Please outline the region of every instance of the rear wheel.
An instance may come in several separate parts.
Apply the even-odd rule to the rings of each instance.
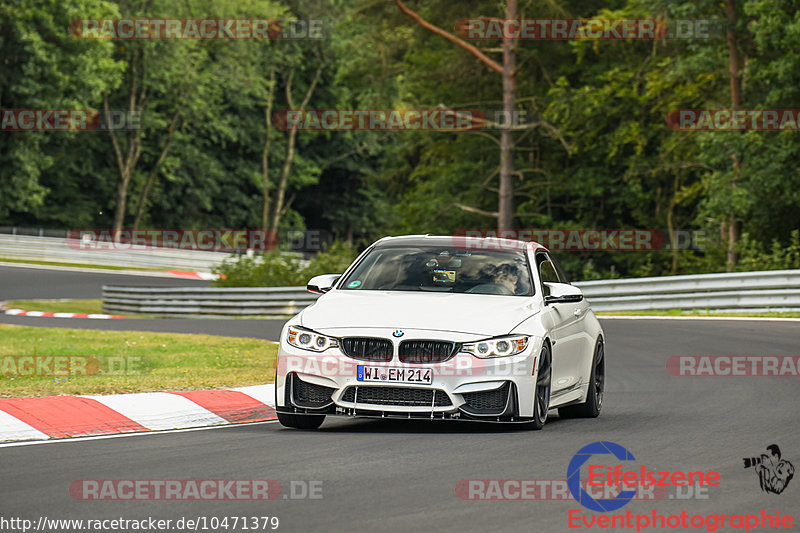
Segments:
[[[558,408],[560,418],[593,418],[599,416],[602,405],[604,390],[605,373],[604,354],[604,346],[601,339],[597,345],[594,356],[590,376],[590,384],[587,396],[586,401],[580,404]]]
[[[551,388],[551,353],[549,345],[546,342],[543,347],[538,361],[539,369],[537,375],[534,399],[534,406],[533,419],[530,427],[535,430],[542,429],[546,421],[549,408]]]
[[[279,422],[284,426],[287,427],[299,429],[316,429],[325,421],[325,415],[300,415],[284,413],[277,413]]]

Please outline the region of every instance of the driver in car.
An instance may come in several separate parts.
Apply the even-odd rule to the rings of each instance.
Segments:
[[[517,290],[517,284],[519,280],[519,273],[517,267],[512,264],[507,263],[499,265],[495,271],[492,279],[493,283],[504,286],[509,290],[511,294],[516,294]]]

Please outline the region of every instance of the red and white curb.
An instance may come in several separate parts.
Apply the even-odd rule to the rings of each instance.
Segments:
[[[125,316],[119,315],[97,314],[74,313],[54,312],[31,311],[27,311],[20,309],[5,309],[0,306],[0,310],[6,315],[32,317],[61,318],[77,318],[100,319],[115,319],[126,318]]]
[[[270,384],[223,390],[205,390],[178,392],[163,392],[108,395],[59,396],[0,399],[0,442],[53,439],[73,437],[191,428],[270,420],[275,419],[274,402],[274,385]]]
[[[185,271],[174,270],[170,270],[169,273],[175,276],[180,278],[191,279],[198,279],[202,280],[213,281],[217,280],[221,277],[215,274],[203,272]]]

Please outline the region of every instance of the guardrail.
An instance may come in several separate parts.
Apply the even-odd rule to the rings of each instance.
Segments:
[[[0,234],[0,257],[34,260],[103,265],[136,268],[170,269],[209,272],[232,254],[229,253],[208,251],[132,246],[128,249],[97,250],[81,249],[79,240],[56,237]]]
[[[674,309],[720,311],[800,311],[800,270],[694,275],[576,282],[595,311],[669,310]],[[304,287],[247,288],[151,288],[103,286],[103,312],[116,314],[137,313],[159,316],[184,317],[235,317],[240,316],[283,317],[293,315],[316,300],[318,295],[307,292]]]
[[[620,311],[694,309],[720,312],[753,311],[800,311],[800,270],[769,271],[691,275],[592,281],[574,283],[582,290],[595,311]]]
[[[134,313],[167,317],[234,317],[257,316],[268,318],[291,316],[315,301],[319,295],[308,292],[304,287],[245,288],[155,288],[103,286],[103,311],[113,314]]]

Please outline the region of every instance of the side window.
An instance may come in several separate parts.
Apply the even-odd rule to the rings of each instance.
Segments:
[[[541,278],[543,294],[545,296],[549,296],[549,291],[543,283],[552,282],[559,282],[559,278],[553,264],[545,254],[537,254],[537,262],[540,278]]]
[[[562,283],[571,284],[567,276],[559,262],[553,255],[549,256],[558,275],[560,282]]]
[[[540,265],[540,271],[541,277],[543,282],[553,282],[557,283],[560,282],[557,274],[552,262],[548,261],[543,261]]]

